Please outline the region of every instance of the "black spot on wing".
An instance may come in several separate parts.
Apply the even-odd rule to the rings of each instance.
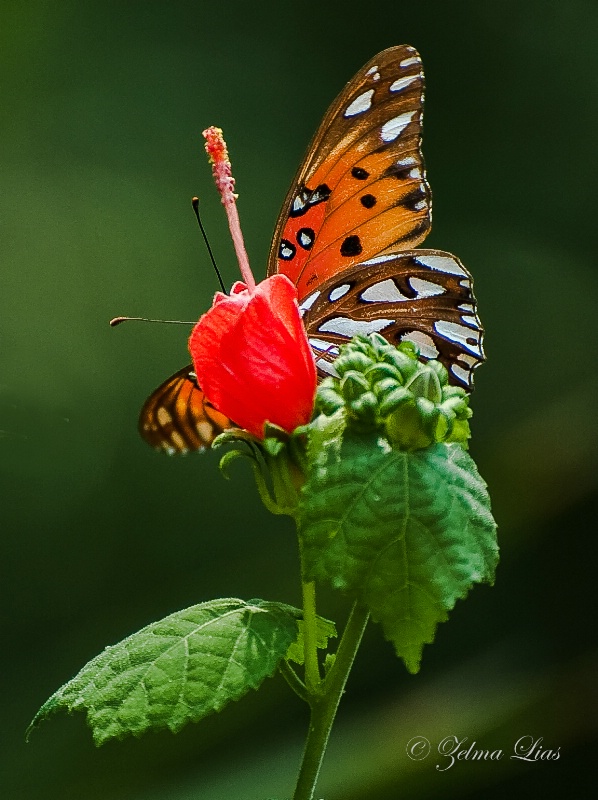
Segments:
[[[358,256],[362,251],[362,247],[359,236],[353,235],[346,238],[341,245],[340,252],[342,256],[347,257]]]
[[[329,199],[331,192],[330,188],[325,184],[321,184],[312,190],[307,187],[301,187],[292,203],[289,213],[289,217],[297,217],[306,214],[309,209],[314,206]]]
[[[374,195],[370,194],[366,194],[361,197],[360,200],[361,203],[365,208],[370,209],[375,205],[377,201]]]
[[[365,180],[369,177],[369,173],[364,169],[359,167],[355,167],[350,171],[353,177],[358,180]]]
[[[404,196],[403,196],[399,202],[401,206],[413,211],[421,210],[422,206],[420,205],[422,201],[426,202],[428,198],[428,192],[420,185],[412,189]]]

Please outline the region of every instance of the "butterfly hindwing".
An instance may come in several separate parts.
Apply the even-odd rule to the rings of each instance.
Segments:
[[[283,205],[272,243],[268,273],[282,272],[297,284],[299,297],[304,298],[311,288],[354,265],[383,253],[414,247],[424,239],[431,226],[431,193],[427,182],[420,148],[424,82],[421,60],[413,47],[403,45],[385,50],[365,65],[347,85],[328,110]]]
[[[330,373],[340,344],[346,343],[353,335],[378,332],[394,345],[406,338],[416,343],[423,358],[438,358],[447,368],[451,382],[470,390],[473,383],[472,371],[484,360],[482,344],[483,330],[477,312],[470,274],[455,256],[442,251],[418,249],[377,257],[353,267],[321,285],[303,301],[304,321],[320,373]]]
[[[139,424],[139,431],[143,439],[153,447],[163,450],[171,454],[205,449],[210,447],[214,439],[225,429],[234,427],[233,423],[211,405],[198,385],[193,372],[193,368],[190,364],[173,375],[157,388],[146,401],[140,413]]]

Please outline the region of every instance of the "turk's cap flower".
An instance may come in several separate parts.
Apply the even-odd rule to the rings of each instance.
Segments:
[[[230,296],[217,292],[212,307],[196,323],[189,340],[189,347],[198,381],[210,402],[237,425],[262,439],[264,435],[264,423],[269,422],[289,432],[309,422],[313,409],[317,378],[315,363],[298,307],[296,288],[285,275],[274,275],[258,284],[252,292],[241,282],[234,283]]]

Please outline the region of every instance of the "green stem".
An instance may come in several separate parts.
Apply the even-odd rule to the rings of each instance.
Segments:
[[[320,692],[311,694],[310,702],[311,710],[310,725],[301,767],[296,786],[293,800],[312,800],[319,772],[339,703],[366,626],[369,618],[368,610],[356,602],[353,607],[336,655],[336,659],[324,681],[320,685]]]
[[[310,695],[319,695],[321,688],[321,677],[318,663],[317,646],[317,622],[316,609],[315,582],[303,582],[302,586],[303,594],[303,626],[304,648],[305,680],[305,684]]]

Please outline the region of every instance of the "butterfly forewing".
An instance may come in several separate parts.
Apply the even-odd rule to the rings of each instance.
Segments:
[[[421,60],[414,48],[405,45],[387,49],[366,64],[348,84],[329,109],[311,145],[284,203],[274,236],[269,261],[269,273],[282,272],[297,284],[300,298],[304,298],[312,287],[363,261],[382,253],[413,247],[423,241],[431,225],[431,197],[420,149],[424,83]]]
[[[140,413],[139,424],[139,432],[144,440],[153,447],[163,450],[170,454],[199,450],[210,447],[213,441],[223,430],[234,427],[233,423],[211,405],[197,384],[193,370],[190,364],[173,375],[157,388],[146,401]]]
[[[473,382],[473,371],[484,359],[482,344],[483,331],[471,287],[471,276],[456,257],[443,251],[421,249],[377,257],[348,270],[320,286],[303,301],[304,321],[321,374],[333,372],[333,361],[338,352],[338,347],[356,335],[378,332],[395,345],[406,339],[416,342],[424,359],[437,358],[446,366],[452,383],[471,390]]]

